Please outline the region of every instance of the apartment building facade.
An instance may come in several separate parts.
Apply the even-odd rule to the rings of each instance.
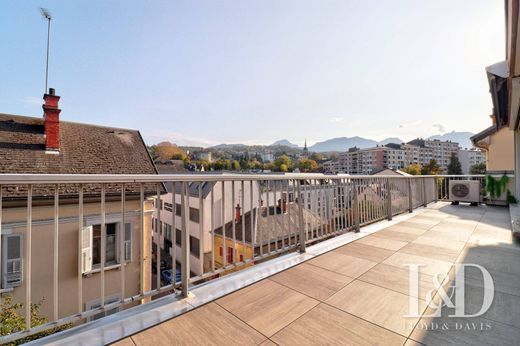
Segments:
[[[255,209],[261,202],[259,198],[262,189],[257,182],[242,184],[231,181],[224,182],[220,181],[213,183],[207,182],[203,183],[193,182],[186,183],[186,192],[182,191],[182,183],[166,184],[167,193],[160,196],[160,200],[156,198],[153,214],[153,241],[179,263],[181,259],[181,244],[182,206],[185,205],[185,215],[190,237],[190,254],[191,270],[195,275],[199,275],[211,268],[212,231],[232,221],[237,213],[243,214]],[[209,173],[225,176],[232,174],[224,173]],[[182,196],[186,196],[185,201],[182,201]]]
[[[416,139],[406,143],[399,144],[395,143],[390,143],[384,146],[379,146],[372,148],[361,149],[357,148],[351,148],[346,152],[340,154],[337,162],[329,161],[324,168],[326,173],[336,173],[357,174],[366,175],[385,168],[399,170],[412,164],[424,165],[435,159],[443,171],[447,171],[448,164],[452,153],[459,154],[459,143],[448,141]]]
[[[458,153],[458,157],[461,164],[463,174],[470,174],[471,168],[478,164],[486,164],[486,152],[476,148],[472,149],[460,149]]]
[[[103,266],[105,302],[114,302],[150,289],[151,210],[153,201],[147,199],[141,204],[139,186],[126,185],[122,201],[122,186],[102,186],[94,184],[68,187],[41,184],[33,187],[22,185],[1,187],[3,199],[1,230],[1,269],[0,292],[2,296],[11,295],[16,303],[24,303],[28,295],[34,304],[42,300],[41,312],[50,319],[67,316],[99,306],[101,285],[100,271]],[[138,131],[60,121],[59,98],[51,88],[44,96],[44,118],[0,114],[0,136],[4,144],[0,149],[0,173],[11,174],[31,173],[40,174],[158,174]],[[27,221],[30,206],[31,228]],[[147,185],[145,196],[151,194]],[[57,263],[52,262],[57,252]],[[124,280],[119,272],[124,269]],[[33,280],[39,285],[29,285]],[[55,194],[60,197],[56,204]],[[79,211],[78,202],[83,202]]]

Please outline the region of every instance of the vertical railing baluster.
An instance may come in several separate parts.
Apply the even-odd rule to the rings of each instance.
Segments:
[[[54,206],[54,222],[53,245],[53,321],[58,321],[58,276],[59,244],[59,207],[59,185],[57,184],[55,185]]]
[[[125,280],[126,258],[126,251],[125,247],[126,233],[125,206],[125,185],[123,182],[121,185],[121,211],[120,209],[121,215],[121,223],[119,240],[120,254],[119,252],[120,262],[120,279],[121,301],[125,300]],[[131,233],[134,230],[130,229]],[[130,244],[132,247],[132,241]]]
[[[174,287],[177,283],[177,257],[176,259],[177,253],[177,227],[176,220],[177,216],[176,209],[177,211],[176,195],[176,191],[177,183],[172,181],[172,212],[171,210],[172,216],[172,233],[171,237],[172,245],[171,249],[172,261],[172,268]]]
[[[200,181],[198,185],[199,189],[198,188],[199,208],[199,220],[198,218],[199,226],[199,267],[200,273],[204,273],[204,258],[203,254],[204,246],[204,236],[203,225],[204,227],[203,221],[205,220],[204,216],[204,202],[202,192],[202,187],[204,183],[204,182]]]
[[[236,221],[235,190],[235,179],[230,182],[232,183],[231,194],[231,206],[232,228],[232,254],[231,258],[233,266],[236,266]]]
[[[259,220],[263,217],[262,214],[262,210],[263,206],[262,201],[262,196],[261,185],[260,180],[256,183],[258,184],[257,188],[258,192],[258,204],[257,223],[256,221],[257,227],[257,235],[258,236],[254,237],[258,239],[259,247],[259,254],[261,258],[263,255],[263,227],[259,227],[261,226],[261,221]]]
[[[32,242],[32,208],[33,186],[28,184],[27,203],[27,229],[26,246],[25,277],[25,319],[26,329],[31,329],[31,303],[32,305],[31,296],[31,274]]]
[[[412,213],[413,211],[413,204],[412,187],[412,178],[405,178],[407,179],[408,191],[408,209],[409,213]]]
[[[300,253],[304,253],[306,250],[306,233],[304,225],[303,210],[303,205],[304,201],[302,199],[301,181],[299,180],[297,181],[298,195],[298,201],[299,215],[298,213],[299,221],[299,239],[300,243],[299,250]]]
[[[83,185],[79,183],[78,190],[79,188],[78,195],[78,241],[78,253],[77,260],[78,258],[77,269],[78,269],[77,278],[78,280],[77,285],[78,313],[80,313],[83,311],[82,282],[83,278],[82,267],[82,247],[83,229],[84,225],[83,224],[84,220],[83,209]]]
[[[225,205],[225,181],[222,181],[221,184],[222,188],[221,189],[221,214],[222,236],[223,258],[223,263],[222,268],[226,267],[227,263],[227,247],[226,232]]]
[[[140,269],[140,273],[144,274],[145,248],[145,223],[144,212],[145,214],[144,205],[145,201],[144,196],[144,184],[140,182],[139,186],[140,194],[140,201],[139,206],[140,210],[139,214],[140,220],[140,238],[139,255]],[[145,291],[145,279],[144,275],[140,275],[140,292],[142,295]],[[149,278],[149,279],[151,283],[151,278]]]
[[[187,191],[187,186],[186,182],[182,182],[181,203],[181,232],[182,236],[181,245],[181,267],[182,289],[181,293],[183,297],[188,297],[188,288],[190,275],[189,268],[190,268],[189,264],[190,256],[189,245],[190,233],[188,227],[187,218],[188,220],[187,211],[186,199]]]
[[[428,202],[427,199],[426,180],[427,178],[425,177],[422,178],[422,182],[423,200],[423,206],[426,207],[427,207]]]
[[[211,214],[210,216],[211,238],[211,271],[214,272],[215,270],[215,246],[214,244],[215,240],[215,236],[214,229],[215,231],[214,210],[214,183],[211,183],[211,189],[210,193],[211,195],[210,200],[211,206],[210,210]]]
[[[387,218],[390,222],[391,221],[393,216],[392,207],[392,198],[391,187],[391,183],[389,178],[388,177],[386,182],[387,190],[387,214]]]
[[[354,212],[354,216],[353,214],[354,220],[354,225],[355,231],[357,234],[360,230],[360,224],[361,218],[359,205],[358,200],[358,185],[357,180],[353,180],[353,194]]]
[[[100,295],[101,307],[104,307],[105,303],[105,272],[106,250],[106,216],[105,193],[105,185],[104,182],[101,186],[101,248],[100,279]]]
[[[271,252],[271,244],[273,232],[272,226],[270,218],[270,196],[271,182],[269,179],[266,183],[267,187],[266,192],[266,198],[267,202],[266,206],[267,210],[267,220],[266,224],[269,229],[266,230],[268,235],[267,238],[267,253],[270,254]]]
[[[240,216],[242,232],[241,231],[242,243],[242,260],[245,261],[246,259],[246,251],[245,232],[245,213],[246,215],[245,208],[245,192],[244,190],[245,184],[244,180],[241,180],[241,203]],[[252,216],[251,213],[250,216]]]
[[[161,219],[161,210],[162,204],[161,197],[160,184],[157,184],[156,189],[156,222],[156,231],[153,238],[157,239],[156,240],[156,275],[156,288],[159,289],[161,288],[161,234],[163,231],[163,227]]]
[[[254,258],[254,245],[255,241],[254,230],[254,214],[255,216],[253,204],[254,203],[253,188],[253,180],[250,180],[250,190],[249,188],[250,194],[250,229],[251,235],[250,233],[251,239],[251,243],[250,241],[251,247],[251,259]]]
[[[2,203],[3,197],[3,187],[4,186],[0,185],[0,285],[3,280],[1,272],[3,263],[2,262],[2,223],[3,207]]]

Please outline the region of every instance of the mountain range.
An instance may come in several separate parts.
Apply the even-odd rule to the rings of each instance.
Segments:
[[[308,147],[309,151],[314,152],[343,152],[353,147],[357,147],[361,149],[366,148],[374,147],[378,145],[385,145],[389,143],[405,143],[402,139],[394,137],[387,138],[381,141],[378,141],[357,136],[352,137],[341,137],[329,139],[324,141],[318,142]],[[470,138],[474,133],[468,132],[461,132],[454,131],[432,136],[425,139],[438,139],[444,141],[451,141],[459,143],[461,148],[469,148],[473,147]],[[277,147],[302,148],[286,139],[280,139],[267,147]],[[239,144],[222,144],[212,147],[216,149],[224,149],[232,147],[236,148],[245,147],[247,145]]]

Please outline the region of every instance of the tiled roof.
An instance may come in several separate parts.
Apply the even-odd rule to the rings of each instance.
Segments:
[[[122,129],[60,121],[60,149],[59,154],[48,154],[45,150],[45,144],[43,118],[29,117],[4,114],[0,114],[0,173],[63,174],[158,174],[139,132],[135,130]],[[47,195],[44,190],[40,194]]]

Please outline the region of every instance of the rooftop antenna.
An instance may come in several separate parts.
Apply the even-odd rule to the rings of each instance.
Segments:
[[[48,21],[47,49],[46,63],[45,84],[45,89],[44,93],[48,93],[48,73],[49,61],[50,41],[50,30],[51,20],[52,18],[50,13],[47,9],[43,8],[40,8],[41,13],[44,18],[44,19]]]

